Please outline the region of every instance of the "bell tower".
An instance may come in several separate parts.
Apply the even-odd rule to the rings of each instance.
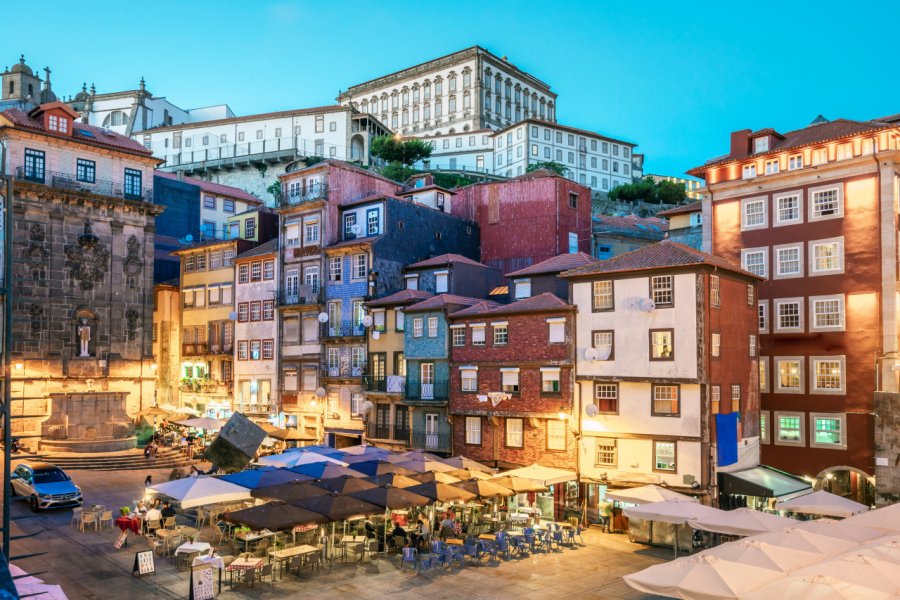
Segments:
[[[40,78],[36,76],[32,70],[25,62],[24,55],[21,55],[19,62],[10,69],[6,69],[2,74],[2,100],[20,100],[36,104],[40,104],[41,82]]]

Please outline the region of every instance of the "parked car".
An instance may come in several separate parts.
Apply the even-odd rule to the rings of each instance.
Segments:
[[[62,469],[52,464],[41,462],[19,463],[11,476],[11,484],[15,495],[27,497],[33,511],[51,508],[81,506],[83,501],[81,490]]]

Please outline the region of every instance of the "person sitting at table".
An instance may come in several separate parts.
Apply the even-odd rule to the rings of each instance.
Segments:
[[[373,523],[370,519],[366,519],[364,523],[365,534],[367,539],[374,539],[376,535],[375,527]]]
[[[146,530],[149,532],[149,523],[155,522],[161,524],[162,519],[162,515],[160,510],[155,506],[151,506],[147,511],[143,519],[143,523]]]
[[[137,502],[133,510],[134,516],[140,519],[144,519],[148,511],[147,507],[143,500]]]
[[[440,536],[443,541],[450,537],[454,537],[455,529],[456,526],[452,514],[448,512],[445,517],[441,522],[441,529]]]
[[[427,520],[424,516],[420,516],[418,520],[418,529],[417,533],[413,535],[413,546],[418,548],[422,544],[426,542],[431,532],[431,528]]]
[[[398,537],[403,538],[404,544],[407,542],[408,534],[399,523],[395,523],[394,529],[391,532],[391,538],[393,539]]]
[[[161,511],[161,516],[165,519],[176,516],[176,512],[174,508],[170,505],[171,504],[167,501],[163,503],[163,507]]]

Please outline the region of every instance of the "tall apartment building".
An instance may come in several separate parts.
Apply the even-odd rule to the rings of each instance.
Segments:
[[[815,486],[870,503],[876,481],[883,499],[899,492],[897,434],[892,429],[891,414],[896,414],[898,385],[897,250],[900,128],[885,121],[826,120],[820,117],[808,126],[784,134],[771,129],[733,131],[729,153],[688,171],[706,182],[703,201],[704,247],[764,279],[759,285],[758,328],[761,338],[762,462],[815,479]]]

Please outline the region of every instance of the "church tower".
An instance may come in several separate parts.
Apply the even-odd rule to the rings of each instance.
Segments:
[[[5,70],[2,74],[2,100],[19,100],[36,104],[40,104],[41,82],[40,78],[36,76],[32,70],[25,62],[24,55],[21,55],[19,62],[10,69]]]

